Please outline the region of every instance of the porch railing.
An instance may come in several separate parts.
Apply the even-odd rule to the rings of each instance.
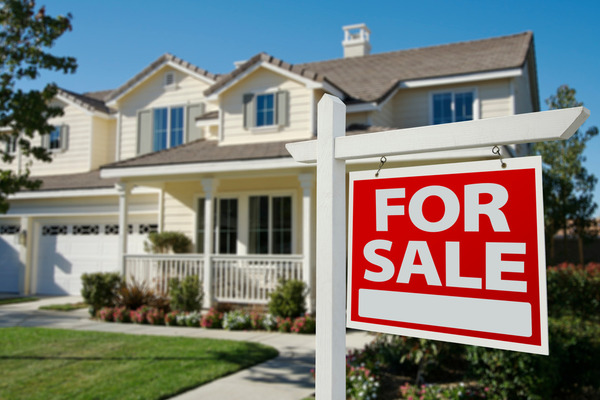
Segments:
[[[138,282],[144,282],[150,287],[160,293],[166,293],[168,289],[168,282],[170,278],[176,278],[182,279],[188,276],[197,275],[202,283],[204,272],[204,261],[201,255],[179,255],[162,254],[158,255],[125,255],[125,277],[129,281],[133,279]]]
[[[212,298],[219,302],[230,302],[250,304],[266,304],[269,300],[269,296],[282,278],[286,280],[293,279],[302,280],[303,260],[302,255],[260,256],[220,256],[210,256],[212,272]],[[138,282],[144,282],[156,291],[166,293],[168,286],[168,280],[173,277],[183,278],[190,275],[197,275],[202,283],[204,276],[204,259],[202,254],[182,255],[125,255],[125,275],[128,280],[134,279]]]
[[[269,300],[269,295],[276,287],[280,279],[293,279],[302,280],[302,255],[293,255],[291,256],[216,256],[212,258],[213,293],[216,300],[222,302],[236,302],[256,304],[266,304]]]

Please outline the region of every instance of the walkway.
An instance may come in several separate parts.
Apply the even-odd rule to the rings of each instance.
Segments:
[[[315,336],[256,331],[234,331],[201,329],[97,322],[88,318],[87,309],[70,312],[43,311],[38,309],[41,305],[80,302],[82,297],[80,296],[46,298],[39,301],[0,306],[0,327],[10,327],[14,326],[58,328],[86,331],[97,331],[118,333],[241,340],[266,344],[279,350],[279,356],[269,361],[220,379],[175,397],[176,400],[208,399],[285,400],[300,400],[314,393],[314,382],[309,371],[314,368],[315,352]],[[361,348],[372,339],[366,332],[351,331],[347,335],[347,348]]]

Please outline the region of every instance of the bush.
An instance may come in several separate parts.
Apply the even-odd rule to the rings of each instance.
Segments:
[[[146,324],[147,322],[147,315],[150,310],[150,307],[146,306],[142,306],[137,309],[130,312],[130,318],[132,322],[139,324]]]
[[[114,321],[114,317],[113,315],[114,309],[111,307],[103,307],[98,313],[98,318],[102,321],[106,322],[110,322]]]
[[[278,317],[287,318],[294,318],[302,316],[306,313],[305,302],[306,286],[304,282],[297,280],[290,280],[286,281],[281,281],[275,290],[270,295],[270,299],[268,307],[270,313]]]
[[[296,318],[293,322],[292,326],[290,330],[294,333],[306,334],[310,334],[315,333],[316,329],[316,319],[309,314],[304,315],[306,316]]]
[[[292,319],[288,317],[287,318],[277,317],[277,329],[279,332],[288,333],[291,331],[292,323]]]
[[[550,319],[549,324],[550,356],[543,356],[514,352],[472,347],[468,348],[467,354],[472,366],[473,377],[477,379],[490,388],[490,398],[528,398],[535,399],[558,398],[600,398],[600,366],[597,361],[600,357],[600,324],[573,317],[564,317],[560,319]]]
[[[115,305],[115,300],[117,293],[121,286],[122,282],[120,274],[116,273],[92,273],[90,274],[84,274],[81,276],[82,282],[82,287],[81,294],[85,301],[89,306],[89,312],[93,317],[102,307],[111,307]]]
[[[146,315],[146,319],[149,324],[154,325],[164,325],[165,314],[163,310],[156,308],[150,308],[147,313]]]
[[[132,279],[131,283],[123,285],[120,288],[117,292],[116,301],[115,301],[117,305],[132,310],[136,310],[143,306],[155,306],[159,303],[163,303],[163,299],[155,294],[154,291],[147,287],[144,282],[138,282]],[[156,300],[160,298],[160,302]]]
[[[269,331],[273,331],[277,330],[278,326],[278,318],[271,314],[267,314],[263,316],[262,321],[262,326],[265,330]]]
[[[190,250],[192,242],[186,235],[180,232],[165,231],[160,233],[156,232],[149,233],[148,237],[148,241],[144,243],[145,252],[155,253],[167,253],[172,251],[174,253],[186,253]]]
[[[198,276],[194,275],[195,276],[188,276],[181,281],[179,278],[171,278],[168,283],[171,309],[172,308],[176,310],[189,312],[194,311],[199,311],[202,306],[203,295]]]
[[[600,263],[589,263],[586,267],[578,266],[571,264],[564,263],[557,266],[547,268],[547,275],[548,312],[551,317],[561,317],[567,315],[579,316],[578,317],[600,321]]]
[[[169,312],[164,316],[164,321],[165,325],[169,326],[173,326],[177,325],[177,321],[176,319],[179,314],[179,311],[175,311],[177,310]]]
[[[129,310],[125,307],[117,307],[113,309],[113,320],[116,322],[130,322],[130,314]]]
[[[250,316],[241,310],[235,310],[224,314],[222,324],[224,329],[231,330],[245,330],[250,329],[252,325]]]
[[[202,317],[200,313],[196,311],[192,311],[194,312],[187,313],[184,317],[185,325],[189,327],[199,327],[200,325],[200,321]]]
[[[216,308],[211,308],[202,318],[201,323],[201,327],[209,329],[220,329],[222,326],[223,314],[215,309]]]

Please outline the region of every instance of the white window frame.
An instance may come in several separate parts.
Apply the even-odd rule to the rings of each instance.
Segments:
[[[171,145],[171,110],[177,108],[182,108],[182,120],[183,124],[182,141],[179,146],[186,143],[186,131],[187,113],[187,109],[186,105],[168,105],[166,106],[158,106],[151,108],[152,114],[152,141],[153,145],[152,148],[152,152],[155,152],[165,150],[172,148]],[[164,149],[156,150],[154,148],[154,136],[155,132],[154,115],[155,111],[162,109],[167,109],[167,131],[166,146]]]
[[[248,241],[247,248],[250,244],[250,197],[267,197],[269,202],[268,223],[268,241],[267,245],[268,249],[268,253],[247,253],[258,256],[263,255],[284,255],[295,254],[295,196],[291,193],[268,192],[270,193],[252,193],[247,196],[247,216],[246,220],[248,225],[247,229]],[[272,200],[277,197],[286,197],[290,198],[291,218],[291,235],[290,239],[291,243],[290,254],[276,254],[272,253],[273,237],[273,211],[272,207],[273,205]]]
[[[455,95],[458,93],[462,93],[471,92],[473,95],[473,120],[477,120],[480,119],[480,101],[477,87],[454,87],[456,88],[441,89],[429,92],[429,124],[433,126],[434,120],[434,99],[435,95],[450,93],[452,94],[452,117],[454,123],[456,116],[455,113]]]

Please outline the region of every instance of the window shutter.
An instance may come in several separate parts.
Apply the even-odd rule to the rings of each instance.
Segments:
[[[144,154],[152,152],[153,147],[152,120],[152,110],[143,110],[138,112],[138,155]]]
[[[255,98],[254,94],[243,94],[243,103],[244,125],[245,129],[251,129],[255,124],[255,115],[254,98]]]
[[[281,91],[276,93],[277,115],[277,119],[276,123],[280,126],[286,126],[288,123],[288,102],[289,92],[285,91]]]
[[[64,151],[68,149],[69,139],[69,126],[67,125],[61,125],[60,130],[60,140],[61,150]]]
[[[41,135],[41,147],[45,148],[45,149],[49,150],[50,144],[50,133],[46,133],[48,134]]]
[[[196,118],[204,114],[205,106],[204,104],[193,104],[187,106],[186,111],[186,142],[190,142],[199,139],[203,137],[203,129],[200,127],[196,127]]]

